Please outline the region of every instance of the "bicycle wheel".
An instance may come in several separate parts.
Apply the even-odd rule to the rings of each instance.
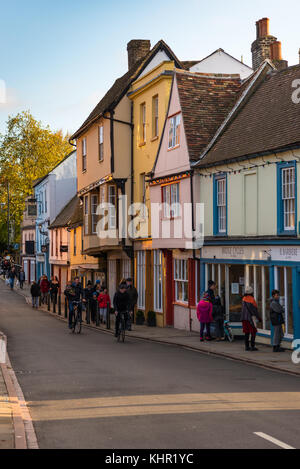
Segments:
[[[81,319],[80,314],[79,315],[77,311],[77,313],[75,327],[75,332],[76,334],[80,334],[82,329],[82,323]]]

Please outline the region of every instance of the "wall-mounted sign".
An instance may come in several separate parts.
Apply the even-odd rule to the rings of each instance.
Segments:
[[[43,253],[47,253],[48,251],[48,245],[42,245],[41,248],[41,252]]]
[[[300,248],[298,247],[288,246],[285,246],[281,247],[271,248],[271,256],[273,261],[285,261],[300,262]]]
[[[28,217],[36,217],[37,215],[37,205],[35,204],[28,204],[27,209],[27,213]]]
[[[68,253],[68,246],[66,245],[61,245],[60,248],[60,253]]]

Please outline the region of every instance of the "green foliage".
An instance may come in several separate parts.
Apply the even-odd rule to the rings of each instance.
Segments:
[[[10,241],[15,242],[19,242],[20,226],[25,205],[25,201],[26,197],[32,194],[32,185],[35,180],[44,176],[50,171],[69,153],[74,149],[68,142],[69,136],[65,135],[60,131],[52,131],[48,126],[44,127],[41,122],[35,120],[33,116],[27,111],[8,118],[7,125],[7,129],[4,135],[0,135],[0,202],[1,206],[0,215],[0,244],[6,242],[7,232],[7,183],[9,183],[10,193],[10,213],[12,222],[14,225],[14,238]]]

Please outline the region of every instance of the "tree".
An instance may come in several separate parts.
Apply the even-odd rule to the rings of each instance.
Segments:
[[[2,239],[5,232],[3,225],[7,225],[7,183],[9,183],[10,195],[10,215],[15,227],[15,239],[12,241],[19,241],[20,225],[25,207],[25,201],[26,197],[32,194],[32,188],[33,182],[37,179],[45,176],[49,172],[68,154],[74,149],[69,143],[69,135],[63,135],[62,131],[52,131],[48,126],[44,127],[41,122],[35,120],[29,111],[8,117],[6,134],[0,136],[0,202],[1,206],[0,217],[0,244],[6,241]]]

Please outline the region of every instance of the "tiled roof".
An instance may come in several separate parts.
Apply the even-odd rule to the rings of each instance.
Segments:
[[[71,200],[63,209],[56,218],[49,228],[52,229],[58,228],[67,227],[69,226],[71,221],[76,214],[78,210],[78,207],[80,203],[80,201],[76,195]]]
[[[225,118],[235,103],[237,94],[241,86],[241,80],[239,75],[231,75],[192,74],[187,72],[176,71],[176,76],[184,126],[188,147],[190,160],[197,161],[201,153],[206,147]]]
[[[292,93],[296,90],[292,86],[294,80],[300,79],[300,64],[281,71],[274,70],[266,74],[255,90],[249,93],[244,102],[209,152],[196,166],[201,167],[217,164],[225,160],[231,160],[283,149],[289,146],[300,144],[300,104],[295,104],[292,99]]]
[[[166,52],[170,59],[175,61],[176,68],[184,68],[183,64],[179,61],[173,52],[163,40],[160,40],[148,53],[145,57],[136,62],[134,66],[120,78],[116,80],[113,85],[97,105],[82,125],[72,136],[70,140],[76,139],[84,131],[105,112],[114,108],[126,93],[128,90],[131,84],[138,76],[156,53],[157,51],[162,50]]]

